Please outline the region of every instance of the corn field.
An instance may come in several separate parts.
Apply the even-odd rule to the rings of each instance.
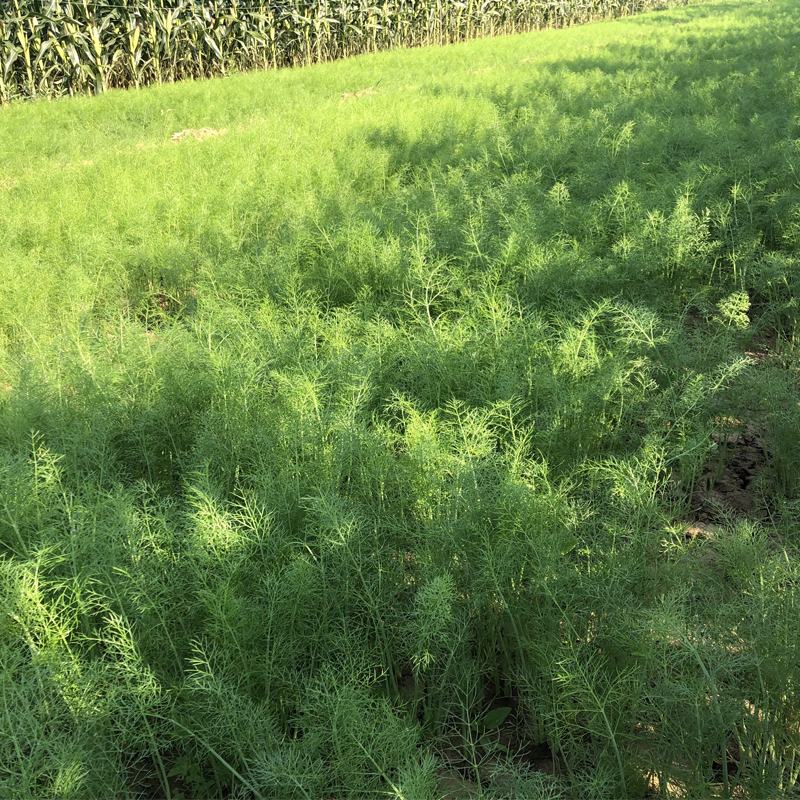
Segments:
[[[1,0],[0,5],[0,103],[21,97],[73,95],[225,74],[236,71],[302,65],[391,48],[450,43],[476,38],[573,24],[636,12],[657,4],[655,0],[387,0],[297,0],[265,2],[229,0]]]

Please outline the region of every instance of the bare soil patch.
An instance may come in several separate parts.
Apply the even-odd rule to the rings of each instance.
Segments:
[[[370,95],[374,95],[379,92],[373,87],[371,86],[356,92],[346,92],[341,95],[342,100],[353,99],[358,99],[363,96]]]
[[[764,516],[765,509],[759,506],[758,497],[754,490],[756,480],[762,472],[769,468],[769,454],[764,444],[762,433],[751,422],[742,423],[742,430],[727,434],[711,434],[718,447],[719,457],[707,464],[697,484],[692,497],[693,519],[699,523],[722,523],[731,518],[742,516]]]
[[[175,133],[170,137],[170,141],[175,142],[179,142],[189,138],[193,138],[199,141],[227,133],[227,129],[216,130],[212,128],[204,127],[197,129],[190,128],[182,130]]]

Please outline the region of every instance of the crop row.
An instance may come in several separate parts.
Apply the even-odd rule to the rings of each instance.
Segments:
[[[0,103],[16,97],[72,95],[224,74],[236,71],[302,65],[390,48],[450,43],[475,38],[585,22],[595,19],[632,13],[656,5],[656,0],[385,0],[283,0],[279,2],[220,0],[11,0],[0,15]]]

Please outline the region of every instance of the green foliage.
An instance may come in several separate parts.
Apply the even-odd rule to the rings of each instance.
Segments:
[[[721,1],[580,27],[371,56],[312,67],[59,101],[11,104],[0,114],[0,294],[0,797],[425,798],[771,797],[795,794],[800,773],[797,685],[800,407],[797,402],[798,146],[795,4]],[[746,482],[749,510],[717,502],[739,434],[752,442]],[[170,141],[173,132],[212,126],[216,137]],[[193,75],[187,61],[161,65]]]

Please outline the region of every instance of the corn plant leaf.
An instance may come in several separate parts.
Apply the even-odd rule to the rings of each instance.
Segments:
[[[481,727],[486,730],[493,730],[499,728],[507,718],[512,710],[511,707],[504,706],[494,709],[486,714],[486,715],[481,722]]]
[[[204,34],[204,38],[206,42],[209,46],[214,52],[221,61],[222,59],[222,54],[218,45],[214,39],[208,34]]]

